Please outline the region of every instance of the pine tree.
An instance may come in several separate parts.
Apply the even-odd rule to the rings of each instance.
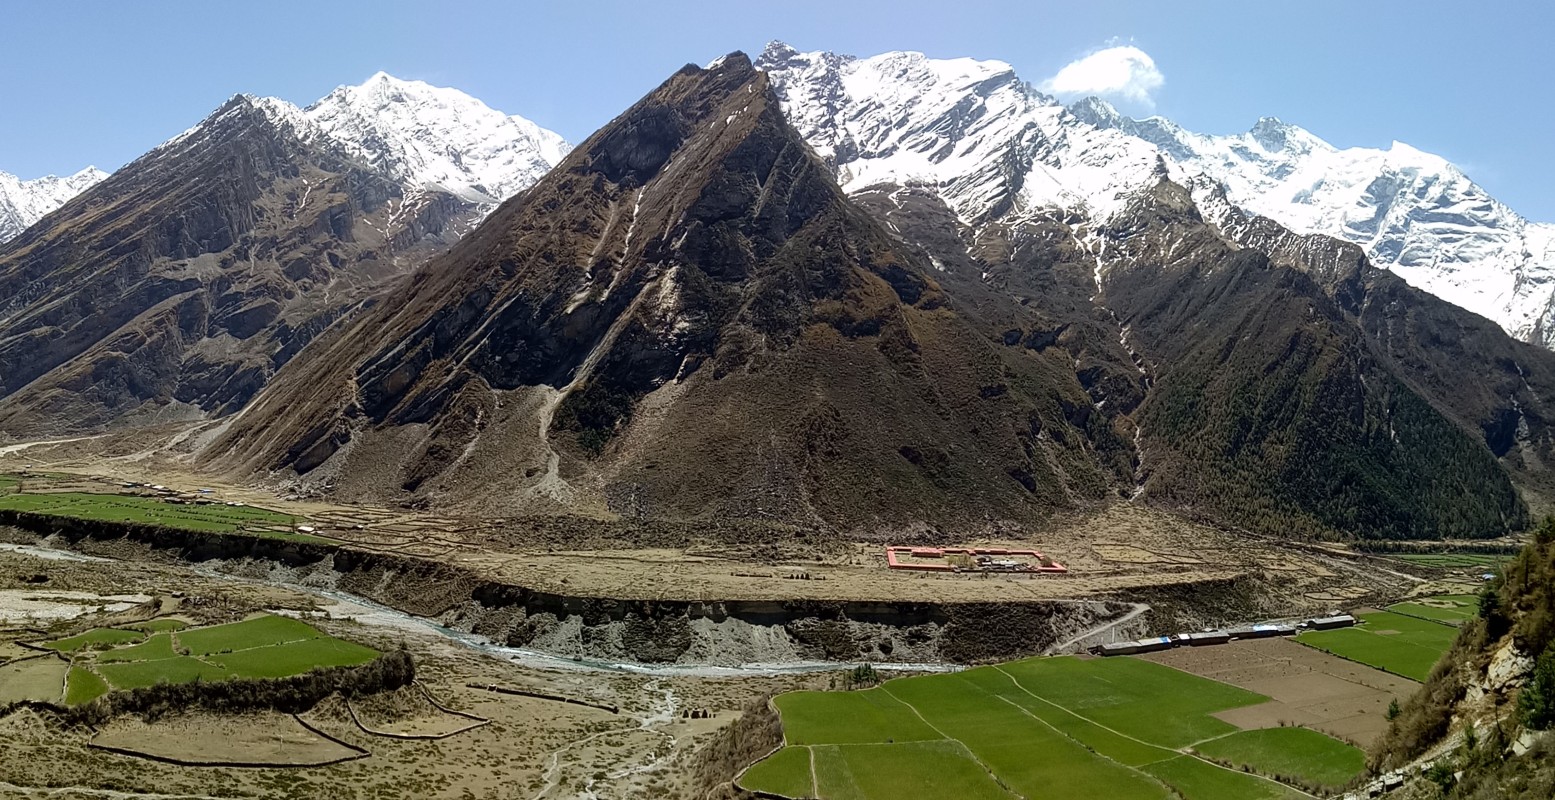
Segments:
[[[1536,730],[1546,730],[1555,725],[1555,648],[1547,648],[1538,660],[1531,680],[1519,695],[1519,708],[1525,725]]]

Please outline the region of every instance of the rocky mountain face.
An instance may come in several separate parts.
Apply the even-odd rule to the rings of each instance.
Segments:
[[[5,172],[0,172],[0,244],[4,243],[64,204],[69,200],[107,177],[107,173],[92,166],[67,177],[48,176],[25,181]]]
[[[1388,149],[1336,148],[1305,130],[1272,117],[1261,119],[1249,132],[1231,136],[1208,136],[1190,132],[1159,116],[1139,121],[1120,115],[1105,102],[1092,98],[1070,107],[1076,117],[1099,127],[1121,131],[1153,143],[1186,173],[1206,175],[1222,185],[1228,200],[1248,213],[1265,216],[1298,233],[1326,234],[1359,245],[1374,265],[1388,269],[1412,285],[1498,323],[1514,337],[1551,347],[1555,294],[1555,225],[1532,223],[1486,193],[1453,164],[1397,141]]]
[[[767,78],[735,53],[704,70],[688,66],[584,143],[535,187],[504,204],[470,235],[365,315],[310,347],[203,454],[210,463],[246,471],[279,472],[299,485],[343,496],[387,498],[499,513],[563,510],[677,518],[731,517],[872,531],[939,523],[981,528],[999,520],[1039,518],[1057,508],[1101,501],[1130,475],[1127,443],[1096,414],[1066,355],[1008,346],[987,321],[1035,328],[1033,316],[976,288],[964,307],[951,301],[927,258],[910,250],[847,198],[782,114]]]
[[[977,284],[1039,316],[1039,326],[1006,330],[1006,341],[1067,353],[1106,426],[1129,437],[1135,496],[1273,534],[1346,532],[1372,536],[1476,535],[1526,524],[1525,500],[1544,508],[1550,493],[1547,389],[1555,375],[1550,352],[1515,342],[1485,319],[1440,300],[1371,265],[1365,250],[1328,236],[1306,235],[1238,208],[1226,186],[1125,124],[1093,125],[1084,107],[1065,108],[1017,80],[1007,66],[995,62],[937,61],[907,52],[857,59],[772,45],[760,59],[799,129],[855,199],[928,257],[948,291]],[[1285,146],[1303,146],[1291,132]]]
[[[862,59],[823,52],[804,53],[774,42],[757,62],[771,73],[791,117],[809,142],[836,166],[839,179],[851,192],[877,182],[906,185],[916,181],[934,185],[963,221],[972,224],[1017,207],[1078,209],[1103,217],[1118,210],[1120,201],[1169,172],[1179,184],[1201,175],[1221,184],[1230,203],[1251,214],[1266,216],[1295,232],[1324,234],[1360,245],[1374,265],[1393,271],[1410,284],[1495,321],[1515,337],[1548,346],[1555,285],[1555,225],[1531,223],[1491,197],[1451,163],[1397,142],[1389,149],[1336,148],[1298,127],[1267,117],[1243,135],[1214,136],[1192,133],[1164,118],[1130,119],[1094,97],[1066,107],[1021,81],[1007,63],[966,59],[938,60],[900,51]]]
[[[455,93],[380,76],[307,107],[240,95],[201,124],[111,176],[0,250],[0,433],[63,434],[160,421],[226,417],[193,448],[206,466],[334,497],[440,507],[481,514],[565,513],[677,520],[732,519],[869,536],[932,530],[990,532],[1113,501],[1151,502],[1266,535],[1478,538],[1520,529],[1555,498],[1555,355],[1374,265],[1366,246],[1284,224],[1237,203],[1237,190],[1164,138],[1094,102],[1065,108],[1031,89],[1002,64],[895,54],[861,60],[772,46],[755,65],[741,54],[682,70],[575,150]],[[1319,152],[1311,137],[1268,123],[1246,147]],[[539,182],[492,207],[560,158]]]
[[[1523,527],[1552,445],[1543,398],[1555,385],[1555,357],[1371,267],[1361,249],[1328,237],[1302,235],[1234,207],[1216,182],[1187,180],[1148,142],[1082,122],[995,69],[883,57],[878,74],[858,84],[808,85],[776,66],[765,75],[740,54],[682,71],[583,144],[535,187],[498,208],[478,230],[350,324],[338,327],[289,366],[201,455],[216,467],[270,475],[303,490],[501,514],[563,511],[682,519],[739,517],[867,535],[942,528],[986,531],[1038,521],[1055,511],[1127,499],[1163,504],[1270,535],[1488,536]],[[948,103],[896,94],[917,79],[963,87],[974,100]],[[846,61],[780,52],[789,67],[826,74]],[[1453,361],[1487,372],[1483,386],[1458,389],[1451,383]],[[972,152],[998,146],[999,169],[963,174]],[[1434,339],[1457,334],[1460,344],[1437,352]],[[1042,122],[1009,125],[1010,108]]]
[[[338,91],[306,111],[274,98],[235,97],[197,126],[131,163],[0,248],[0,435],[36,437],[225,414],[237,410],[286,362],[319,332],[466,232],[490,207],[496,193],[515,191],[537,167],[521,158],[471,158],[460,175],[435,170],[432,154],[457,154],[452,143],[438,149],[434,127],[414,122],[439,117],[440,107],[418,102],[416,94],[429,86],[397,83],[380,75],[361,88]],[[527,153],[536,146],[525,127],[515,122],[483,152]],[[379,112],[397,127],[375,133],[366,122]],[[555,147],[530,154],[543,161]],[[444,101],[450,90],[432,90]]]

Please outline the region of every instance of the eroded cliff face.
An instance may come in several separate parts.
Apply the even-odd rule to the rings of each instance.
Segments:
[[[473,206],[443,193],[409,193],[393,180],[318,144],[304,144],[290,120],[263,101],[239,95],[189,132],[133,162],[0,250],[0,435],[31,438],[230,413],[241,407],[276,370],[326,327],[427,256],[449,245],[473,221]]]

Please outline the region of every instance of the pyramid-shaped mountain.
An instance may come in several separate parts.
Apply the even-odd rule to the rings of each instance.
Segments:
[[[689,65],[585,142],[535,187],[505,204],[449,253],[429,263],[404,288],[310,347],[206,452],[206,458],[239,470],[277,471],[343,497],[413,498],[488,511],[562,510],[680,518],[746,516],[770,521],[872,527],[1034,518],[1061,507],[1100,500],[1130,478],[1130,448],[1118,432],[1095,429],[1098,415],[1065,356],[1005,346],[999,331],[1024,319],[1020,305],[1006,302],[999,330],[971,303],[958,308],[934,279],[932,266],[851,202],[785,118],[765,76],[735,53],[702,70]]]
[[[237,95],[201,123],[151,151],[0,247],[0,438],[75,434],[220,416],[240,409],[286,361],[332,322],[458,239],[502,198],[534,181],[566,148],[560,138],[518,117],[508,117],[459,92],[377,75],[365,87],[344,87],[305,111],[279,99]]]
[[[114,425],[178,420],[237,409],[278,366],[376,284],[400,271],[396,261],[411,256],[424,239],[435,247],[460,212],[457,203],[431,198],[406,207],[400,185],[303,141],[288,120],[263,100],[238,95],[192,130],[135,161],[6,245],[0,253],[0,430],[16,434],[70,433]]]

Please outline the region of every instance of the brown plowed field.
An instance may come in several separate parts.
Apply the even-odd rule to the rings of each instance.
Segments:
[[[1215,716],[1244,729],[1276,727],[1284,723],[1306,725],[1367,748],[1387,727],[1385,712],[1391,699],[1403,700],[1420,687],[1415,682],[1339,658],[1286,639],[1236,641],[1226,645],[1180,648],[1139,657],[1270,696],[1271,702],[1221,712]]]

